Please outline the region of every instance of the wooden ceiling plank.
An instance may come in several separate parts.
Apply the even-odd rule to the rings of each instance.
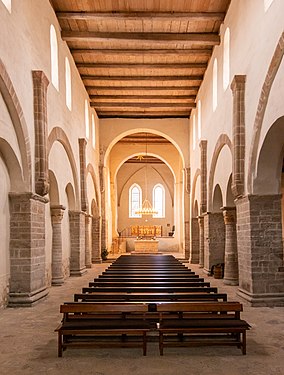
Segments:
[[[173,76],[175,75],[167,76],[130,76],[106,76],[82,75],[81,77],[83,81],[87,80],[92,81],[142,81],[202,81],[204,76],[200,75],[194,75],[190,76],[180,75]]]
[[[196,96],[197,95],[143,95],[143,93],[141,93],[141,95],[93,95],[89,95],[89,96],[91,100],[108,99],[118,100],[121,99],[166,99],[178,99],[195,100]]]
[[[197,91],[199,90],[199,86],[116,86],[103,86],[87,85],[85,86],[87,90],[104,90],[119,91],[126,90],[130,91],[133,90],[137,91],[150,90],[154,91],[158,90],[171,91],[175,90],[186,91]]]
[[[114,42],[118,40],[131,41],[151,41],[152,43],[157,42],[186,42],[202,44],[209,45],[216,45],[220,44],[220,36],[216,33],[169,33],[139,32],[105,32],[67,31],[61,31],[61,36],[64,41],[70,42],[87,41],[87,42],[94,41],[103,41]]]
[[[171,107],[173,104],[171,103],[139,103],[141,102],[133,103],[128,103],[130,102],[123,103],[119,103],[99,102],[95,102],[93,101],[89,104],[93,107],[97,108],[118,107],[130,107],[141,108],[168,107],[172,108]],[[174,103],[175,108],[176,107],[196,108],[196,103]]]
[[[205,69],[207,68],[207,64],[199,63],[178,63],[174,64],[168,63],[158,63],[148,64],[130,63],[132,64],[126,63],[78,63],[75,65],[79,68],[88,68],[93,69],[97,68],[112,69],[131,69],[129,68],[157,69]]]
[[[162,20],[164,22],[170,22],[174,20],[181,20],[191,22],[199,22],[210,21],[214,22],[219,21],[223,21],[225,17],[225,12],[112,12],[63,12],[57,11],[56,15],[59,20],[82,20],[95,22],[106,21],[129,21],[154,22],[158,20]]]
[[[116,55],[121,54],[125,56],[139,56],[147,54],[148,55],[165,55],[163,54],[172,55],[184,55],[205,56],[210,57],[212,53],[212,48],[196,49],[189,49],[191,48],[184,49],[180,49],[176,48],[172,49],[104,49],[78,49],[72,48],[71,52],[73,56],[85,54],[90,55]]]

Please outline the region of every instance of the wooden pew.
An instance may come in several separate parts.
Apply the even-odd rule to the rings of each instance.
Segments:
[[[141,347],[143,350],[143,355],[146,355],[147,343],[147,338],[146,334],[151,330],[151,323],[143,317],[148,311],[148,305],[141,303],[109,303],[105,304],[101,303],[80,303],[72,302],[60,306],[60,311],[64,315],[61,323],[55,330],[58,334],[58,356],[62,358],[62,352],[70,347],[78,348],[83,347]],[[141,318],[131,318],[131,313],[139,313]],[[128,340],[127,336],[132,336],[134,340]]]
[[[119,280],[115,282],[113,281],[107,282],[103,282],[95,280],[95,281],[89,283],[89,287],[102,287],[106,288],[110,287],[127,288],[131,289],[132,287],[151,288],[157,288],[162,287],[166,288],[191,287],[209,287],[211,282],[206,282],[194,279],[194,280],[174,282],[170,281],[165,281],[161,282],[161,281],[140,282],[136,281],[123,281]]]
[[[216,287],[204,287],[198,286],[200,287],[178,287],[174,288],[166,287],[159,287],[155,288],[147,287],[142,288],[136,287],[129,288],[121,287],[122,288],[116,287],[96,287],[98,288],[92,287],[83,287],[82,290],[83,293],[90,293],[94,292],[101,293],[108,293],[106,292],[117,293],[121,292],[130,293],[144,293],[145,295],[148,293],[182,293],[202,292],[211,293],[217,293],[218,291]]]
[[[235,345],[242,350],[242,354],[246,354],[246,331],[251,326],[245,321],[240,319],[240,314],[242,310],[242,305],[238,302],[194,302],[190,303],[184,302],[178,302],[176,303],[161,303],[157,304],[157,312],[159,312],[160,320],[158,324],[159,338],[159,345],[160,355],[163,355],[164,347],[191,346],[196,345]],[[179,313],[179,319],[168,319],[170,313]]]
[[[167,301],[227,301],[227,293],[208,293],[204,292],[196,293],[146,293],[128,293],[124,292],[116,293],[107,292],[102,294],[103,293],[90,292],[92,293],[78,293],[74,294],[74,301],[81,302],[121,302],[125,301],[130,302],[134,301],[147,303]]]

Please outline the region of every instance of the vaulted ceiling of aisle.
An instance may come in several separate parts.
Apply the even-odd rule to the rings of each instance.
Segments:
[[[50,0],[53,6],[62,30],[61,35],[68,45],[90,98],[90,102],[100,118],[120,117],[125,118],[148,118],[189,117],[192,109],[196,106],[195,100],[214,47],[220,44],[219,30],[227,11],[230,0]]]

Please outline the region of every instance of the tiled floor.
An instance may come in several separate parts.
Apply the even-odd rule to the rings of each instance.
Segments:
[[[249,375],[253,374],[262,375],[284,375],[284,308],[279,307],[271,308],[253,308],[244,303],[244,310],[242,317],[250,323],[252,327],[247,336],[247,355],[243,356],[240,350],[235,347],[204,347],[182,348],[166,348],[163,358],[159,356],[157,343],[149,343],[147,356],[143,358],[141,349],[135,348],[110,349],[106,348],[98,349],[70,349],[63,353],[63,358],[57,358],[57,336],[54,330],[59,323],[61,318],[59,311],[60,304],[65,301],[72,301],[73,293],[78,292],[105,268],[107,264],[95,266],[80,278],[69,278],[63,286],[51,288],[47,299],[32,308],[7,309],[0,311],[0,374],[24,374],[81,375],[79,374],[102,375],[154,375],[158,374],[169,375]],[[218,287],[220,292],[227,292],[230,300],[240,300],[236,295],[237,287],[224,286],[222,281],[209,277],[211,284]],[[191,268],[196,272],[202,274],[201,270],[192,264]]]

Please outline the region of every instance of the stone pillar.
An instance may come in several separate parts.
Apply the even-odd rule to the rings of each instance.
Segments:
[[[281,195],[271,195],[263,196],[249,195],[236,200],[237,216],[237,235],[238,249],[239,271],[239,286],[238,295],[248,301],[254,306],[284,306],[284,278],[283,255],[283,248],[281,222]]]
[[[101,223],[101,249],[106,249],[107,247],[107,243],[106,239],[107,233],[107,227],[106,229],[107,224],[106,222],[105,207],[106,203],[105,198],[105,180],[104,182],[105,176],[105,169],[103,165],[100,165],[99,168],[100,180],[101,200],[101,216],[102,214]]]
[[[245,155],[245,89],[246,75],[235,75],[231,85],[231,88],[233,96],[233,162],[232,185],[232,191],[235,197],[243,196],[244,192],[244,177]]]
[[[79,142],[79,149],[80,169],[80,181],[81,201],[81,210],[85,212],[89,211],[88,210],[87,192],[86,181],[87,176],[86,165],[86,147],[87,143],[86,139],[80,137]]]
[[[199,267],[202,268],[204,267],[204,216],[202,215],[198,217],[199,229]]]
[[[184,239],[185,243],[184,244],[185,256],[185,260],[189,260],[190,256],[190,224],[189,219],[190,213],[189,215],[190,209],[190,168],[184,168]]]
[[[199,229],[198,218],[192,218],[191,221],[191,246],[190,263],[197,264],[199,263],[199,239]]]
[[[49,82],[45,74],[41,71],[32,71],[33,85],[34,107],[34,118],[35,140],[35,192],[41,196],[45,196],[49,190],[48,169],[47,146],[47,89]]]
[[[52,285],[57,286],[61,286],[64,282],[63,268],[62,245],[62,229],[61,225],[65,208],[64,206],[60,205],[55,205],[50,207],[51,212],[52,234]]]
[[[85,264],[87,268],[91,268],[92,267],[91,254],[91,240],[90,235],[91,237],[90,229],[90,225],[92,220],[92,216],[88,214],[86,214],[85,217]]]
[[[99,217],[93,217],[92,220],[92,263],[100,263],[102,262],[101,253],[101,218]]]
[[[225,227],[225,258],[224,279],[224,283],[228,285],[238,285],[239,281],[238,276],[238,253],[237,248],[236,225],[236,211],[235,207],[222,207],[223,212]]]
[[[70,276],[80,276],[86,272],[85,261],[85,213],[80,211],[69,211],[70,238],[71,255],[70,260]]]
[[[225,226],[222,212],[218,212],[214,213],[209,212],[204,215],[204,270],[208,275],[212,273],[211,272],[212,266],[220,263],[224,263],[225,245]]]
[[[200,213],[202,214],[207,212],[207,140],[201,140],[199,145],[200,147],[200,158],[201,156],[200,163],[200,167],[201,175],[200,173],[201,181],[200,204]]]
[[[47,296],[48,292],[47,288],[45,256],[45,204],[47,200],[38,195],[31,193],[9,193],[10,205],[10,260],[11,266],[10,271],[11,273],[10,277],[9,306],[30,306]]]

